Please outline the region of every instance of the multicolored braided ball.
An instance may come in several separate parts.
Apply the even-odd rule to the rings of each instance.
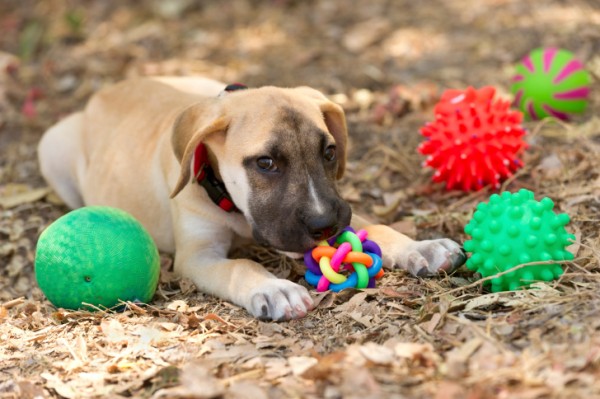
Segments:
[[[537,48],[524,57],[521,63],[516,66],[516,73],[512,79],[513,83],[511,89],[514,95],[514,106],[520,108],[529,119],[538,120],[550,116],[563,120],[568,120],[571,114],[583,112],[587,105],[590,93],[591,75],[584,69],[584,65],[569,51],[553,48]]]
[[[347,288],[357,288],[362,289],[375,287],[375,280],[383,276],[381,249],[376,243],[367,239],[367,233],[364,229],[356,232],[348,226],[339,236],[322,242],[312,250],[305,253],[304,258],[307,269],[305,276],[306,281],[313,286],[320,292],[329,290],[337,292]]]

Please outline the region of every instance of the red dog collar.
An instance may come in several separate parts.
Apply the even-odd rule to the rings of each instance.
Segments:
[[[200,143],[195,151],[194,164],[194,175],[198,184],[204,187],[212,201],[222,209],[228,212],[239,211],[235,205],[223,182],[217,179],[209,162],[207,150],[204,144]],[[234,91],[247,89],[247,86],[240,83],[234,83],[226,86],[223,93],[228,93]]]
[[[194,163],[194,175],[197,181],[207,192],[212,201],[222,209],[227,212],[239,211],[233,202],[223,182],[217,179],[210,164],[206,147],[202,142],[195,150]]]

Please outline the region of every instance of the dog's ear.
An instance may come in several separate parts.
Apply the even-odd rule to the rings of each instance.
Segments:
[[[297,89],[317,103],[323,115],[324,121],[330,134],[333,136],[336,143],[338,158],[338,162],[337,179],[341,179],[345,171],[347,155],[347,148],[348,134],[345,114],[341,106],[331,101],[320,92],[309,87],[298,87]]]
[[[174,153],[181,165],[180,175],[178,181],[171,194],[172,199],[189,183],[191,176],[191,166],[194,154],[198,145],[210,135],[220,132],[226,132],[229,124],[229,120],[222,111],[215,106],[208,106],[205,104],[197,104],[189,107],[180,114],[174,123],[171,141]]]
[[[347,155],[347,143],[348,135],[345,114],[341,106],[333,102],[327,100],[319,105],[324,117],[325,123],[329,131],[333,136],[335,140],[338,154],[338,165],[337,178],[338,180],[342,178],[345,171]]]

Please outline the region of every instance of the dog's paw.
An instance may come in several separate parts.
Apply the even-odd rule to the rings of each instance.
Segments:
[[[313,301],[306,288],[290,281],[282,279],[268,279],[252,290],[249,303],[246,307],[249,312],[256,317],[262,320],[271,320],[280,321],[294,319],[304,317],[314,306]]]
[[[466,256],[460,245],[449,239],[438,239],[434,240],[415,241],[409,246],[400,263],[398,266],[408,271],[413,275],[423,277],[443,273],[450,273],[463,264],[466,260]]]

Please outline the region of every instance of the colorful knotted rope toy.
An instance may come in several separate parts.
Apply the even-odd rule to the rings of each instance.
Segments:
[[[367,233],[364,229],[356,232],[348,226],[339,236],[322,242],[312,250],[305,253],[304,260],[307,267],[305,278],[308,283],[316,287],[317,291],[322,292],[328,290],[337,292],[347,288],[357,288],[362,289],[375,287],[375,280],[383,277],[381,250],[376,243],[367,239]],[[343,275],[342,271],[352,272],[349,276]]]

